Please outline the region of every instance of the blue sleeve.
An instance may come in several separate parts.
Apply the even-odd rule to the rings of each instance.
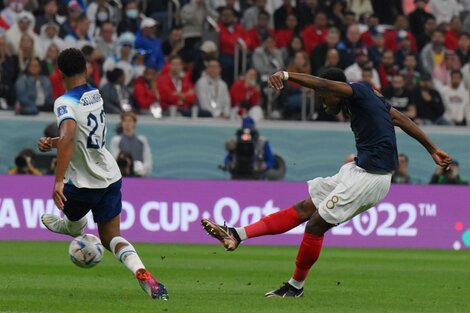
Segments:
[[[264,156],[267,168],[268,169],[269,169],[273,168],[274,164],[274,156],[272,153],[270,145],[268,141],[267,140],[264,146]]]
[[[228,152],[226,156],[225,155],[224,164],[225,166],[229,165],[232,162],[233,158],[232,153]]]
[[[160,40],[157,45],[156,45],[154,49],[155,56],[156,68],[159,70],[163,68],[164,64],[164,56]]]

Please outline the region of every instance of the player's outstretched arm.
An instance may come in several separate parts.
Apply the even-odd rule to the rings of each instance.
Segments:
[[[423,145],[426,149],[431,155],[435,162],[437,164],[443,167],[447,167],[452,160],[452,158],[445,152],[439,149],[427,136],[420,128],[405,115],[394,108],[390,108],[390,112],[392,119],[394,125],[400,127],[404,131],[410,136],[414,138]]]
[[[268,86],[277,90],[280,90],[284,88],[284,81],[291,81],[299,84],[305,87],[321,92],[328,92],[335,93],[337,96],[346,98],[353,96],[353,91],[350,85],[344,82],[334,81],[306,74],[297,73],[291,72],[285,72],[281,71],[271,75],[268,81]]]
[[[75,142],[76,123],[75,120],[70,119],[66,119],[61,123],[60,128],[60,135],[57,141],[57,162],[55,182],[53,193],[53,198],[55,203],[59,209],[63,210],[64,204],[67,200],[63,193],[64,184],[63,182],[65,174],[73,155]]]

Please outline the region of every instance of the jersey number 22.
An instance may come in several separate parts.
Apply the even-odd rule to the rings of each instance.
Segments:
[[[102,148],[105,144],[106,126],[104,125],[105,121],[105,113],[103,109],[99,116],[99,122],[97,117],[93,113],[89,113],[87,117],[87,126],[92,128],[88,136],[87,141],[87,148],[98,149]],[[99,134],[96,134],[96,132],[101,125],[102,127],[102,131],[101,138]],[[101,144],[99,141],[101,140]]]

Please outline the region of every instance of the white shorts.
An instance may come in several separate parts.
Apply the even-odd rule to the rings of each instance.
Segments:
[[[358,214],[369,209],[386,196],[389,190],[391,182],[391,173],[378,174],[370,173],[359,167],[353,162],[343,165],[338,173],[332,177],[318,178],[308,181],[309,194],[321,217],[327,222],[331,224],[337,225],[351,219]]]

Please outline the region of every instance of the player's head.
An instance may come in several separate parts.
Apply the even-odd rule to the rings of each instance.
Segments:
[[[334,115],[338,114],[341,110],[342,106],[346,100],[333,93],[319,91],[317,94],[320,99],[322,103],[326,113]],[[346,77],[344,73],[341,69],[334,67],[330,67],[321,72],[319,76],[324,79],[346,83],[347,81]]]
[[[64,50],[59,54],[57,62],[59,68],[61,72],[64,79],[72,78],[78,76],[82,75],[86,77],[86,62],[85,57],[82,52],[78,49],[73,48],[69,48]]]

